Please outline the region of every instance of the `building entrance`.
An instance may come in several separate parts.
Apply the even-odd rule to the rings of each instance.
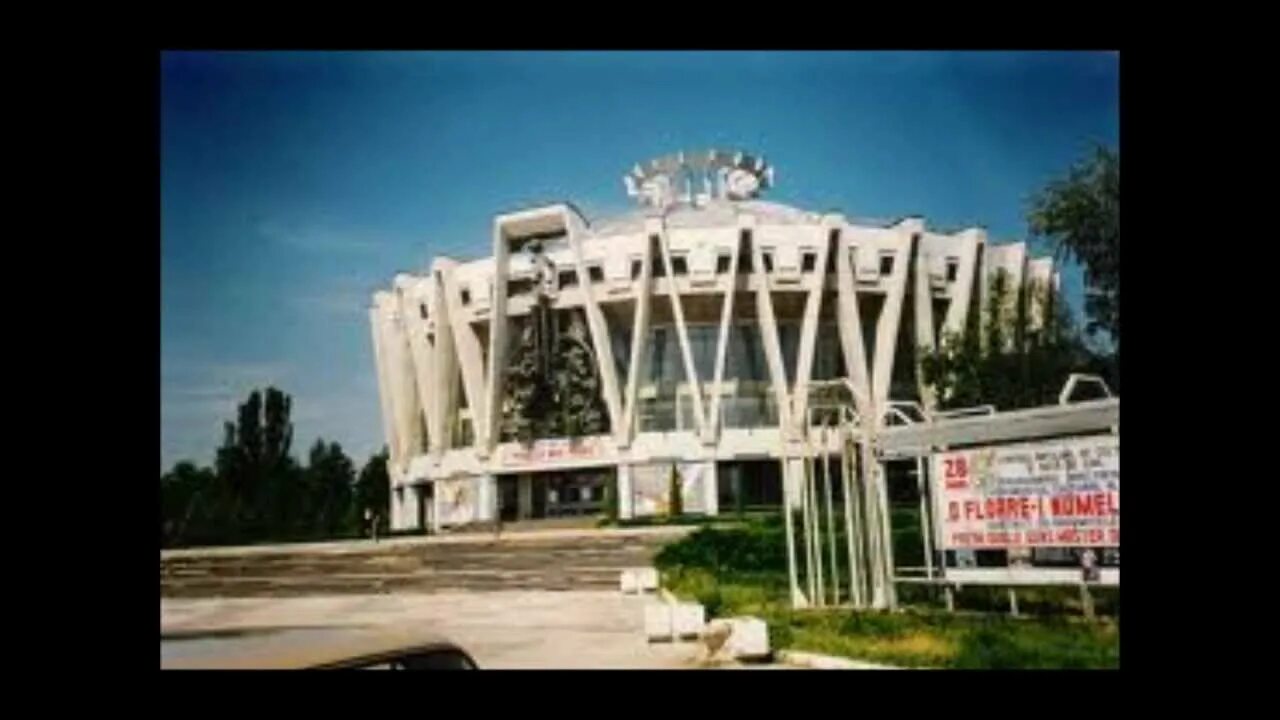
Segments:
[[[584,470],[499,476],[498,482],[500,518],[506,523],[521,520],[599,515],[606,511],[608,492],[616,488],[616,470],[611,467]]]

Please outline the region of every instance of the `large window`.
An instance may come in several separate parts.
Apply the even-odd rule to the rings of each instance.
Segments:
[[[719,327],[715,325],[695,325],[688,328],[690,342],[694,363],[700,382],[711,382],[714,378],[714,371],[716,348]]]
[[[768,376],[758,327],[753,323],[734,324],[731,329],[726,368],[726,378],[742,381],[768,381]]]

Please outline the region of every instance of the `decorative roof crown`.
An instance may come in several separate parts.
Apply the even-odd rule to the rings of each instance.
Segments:
[[[763,158],[742,152],[734,152],[711,149],[706,151],[682,152],[654,159],[644,164],[638,164],[623,178],[628,194],[642,204],[655,207],[666,207],[676,203],[701,204],[713,198],[737,201],[757,198],[762,190],[772,187],[774,183],[774,171]]]

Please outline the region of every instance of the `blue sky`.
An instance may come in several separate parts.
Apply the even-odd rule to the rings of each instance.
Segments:
[[[224,422],[252,388],[274,384],[294,396],[295,453],[302,457],[317,435],[340,442],[359,463],[382,444],[367,308],[372,290],[388,285],[395,271],[423,269],[434,254],[473,257],[486,254],[493,214],[517,207],[567,198],[593,218],[628,208],[621,177],[635,162],[674,151],[717,146],[763,153],[777,169],[777,186],[767,198],[817,211],[836,209],[852,216],[886,218],[920,213],[931,226],[984,225],[994,240],[1024,239],[1027,197],[1084,153],[1093,140],[1118,145],[1118,55],[1111,53],[166,53],[162,60],[161,137],[161,468],[183,458],[210,463]],[[1080,305],[1079,271],[1064,278],[1072,304]]]

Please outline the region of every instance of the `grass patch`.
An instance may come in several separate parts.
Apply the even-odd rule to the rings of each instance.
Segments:
[[[1021,618],[1007,616],[1008,594],[1004,588],[964,588],[956,602],[967,610],[952,614],[940,609],[940,592],[921,586],[900,586],[900,598],[906,609],[898,613],[840,610],[792,610],[789,605],[784,526],[780,517],[749,521],[732,528],[701,528],[682,540],[665,546],[654,561],[662,574],[663,585],[678,596],[704,604],[709,617],[755,615],[768,622],[771,646],[776,650],[789,648],[907,667],[970,668],[1111,668],[1119,666],[1118,590],[1093,592],[1099,613],[1113,607],[1117,617],[1091,621],[1065,613],[1079,612],[1079,594],[1076,588],[1029,588],[1018,591]],[[990,608],[991,613],[972,612]]]
[[[1109,620],[1090,622],[1079,618],[1019,619],[999,615],[953,614],[937,611],[888,613],[829,610],[793,613],[789,619],[792,648],[907,667],[990,669],[1115,668],[1119,666],[1118,622]]]

